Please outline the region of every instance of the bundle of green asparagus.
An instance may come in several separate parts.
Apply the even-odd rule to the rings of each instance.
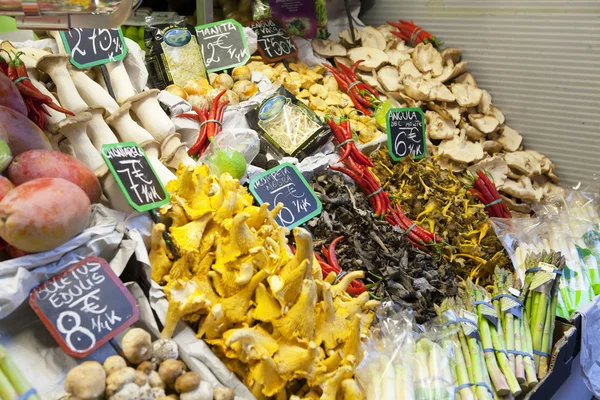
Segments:
[[[520,290],[518,280],[514,278],[512,273],[507,270],[497,267],[495,271],[495,281],[492,300],[497,313],[500,318],[501,325],[504,336],[510,367],[524,391],[530,389],[538,383],[536,368],[534,362],[531,333],[529,323],[524,309],[525,297],[525,292]]]
[[[470,301],[473,305],[478,317],[478,327],[484,354],[485,360],[494,389],[499,396],[506,396],[511,395],[516,397],[521,394],[522,390],[510,366],[503,333],[500,325],[498,316],[489,296],[485,289],[474,284],[470,279],[461,283],[461,289],[460,294],[463,298],[466,305]]]
[[[494,396],[485,363],[477,329],[477,319],[475,315],[466,310],[463,301],[460,297],[445,299],[436,310],[444,325],[444,336],[443,343],[444,347],[452,349],[453,357],[453,367],[456,389],[456,397],[461,400],[492,400]]]
[[[528,254],[525,260],[526,270],[526,275],[523,289],[525,302],[526,316],[532,336],[532,345],[538,378],[542,379],[548,372],[557,306],[558,293],[562,272],[565,265],[565,259],[560,253],[553,251],[545,251],[539,254],[535,253]]]
[[[36,392],[22,374],[4,347],[0,344],[0,399],[7,400],[15,400],[19,399],[30,400],[38,400],[40,399]]]

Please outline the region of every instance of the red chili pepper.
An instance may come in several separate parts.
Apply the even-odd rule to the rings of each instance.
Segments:
[[[478,170],[477,174],[483,181],[490,191],[495,200],[500,199],[501,198],[495,186],[484,171]],[[507,206],[503,202],[499,202],[499,207],[501,211],[504,218],[510,218],[510,213]]]
[[[329,246],[327,250],[327,254],[330,255],[328,259],[331,265],[340,269],[341,271],[341,267],[339,265],[335,252],[335,248],[338,243],[345,238],[344,237],[343,235],[334,239]]]
[[[347,289],[346,292],[352,296],[357,296],[361,294],[366,291],[366,288],[363,282],[357,280],[353,280],[350,285]]]
[[[176,118],[187,118],[192,119],[198,122],[200,122],[200,118],[198,114],[196,113],[184,113],[177,115]]]

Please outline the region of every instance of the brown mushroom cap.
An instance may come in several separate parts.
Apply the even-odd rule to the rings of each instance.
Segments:
[[[92,114],[88,112],[82,112],[74,116],[70,116],[50,126],[49,130],[53,133],[57,133],[58,132],[65,127],[73,125],[90,121],[92,118]]]
[[[192,371],[183,374],[176,379],[175,384],[175,388],[176,392],[180,393],[184,393],[192,391],[197,389],[200,384],[201,380],[200,375],[197,373]]]
[[[121,343],[124,355],[130,363],[137,364],[150,359],[152,355],[152,342],[150,334],[141,328],[133,328],[128,331],[123,338]]]
[[[157,96],[160,91],[161,90],[155,89],[150,89],[141,92],[132,96],[125,101],[132,104],[138,101],[149,97],[156,96]]]
[[[105,122],[110,125],[117,119],[121,117],[124,113],[128,113],[131,107],[131,103],[128,101],[126,101],[111,115],[107,118],[106,118]]]
[[[104,395],[105,387],[106,374],[102,365],[94,361],[85,361],[76,367],[70,370],[66,377],[65,384],[65,390],[79,399],[84,400],[95,400],[102,399]]]
[[[136,369],[138,371],[144,372],[145,374],[150,375],[150,374],[154,369],[152,363],[149,361],[144,361],[138,365]]]
[[[62,64],[66,68],[68,60],[70,59],[70,56],[65,54],[49,54],[42,57],[37,61],[36,68],[46,72],[48,69],[57,64]]]
[[[127,367],[127,364],[124,358],[120,356],[116,355],[108,357],[105,361],[104,360],[103,367],[107,375],[109,375],[113,372],[119,369]]]
[[[218,387],[214,388],[213,397],[214,395],[214,400],[234,400],[235,396],[235,394],[232,389],[226,387],[220,386],[222,387]]]
[[[173,386],[178,377],[183,374],[185,366],[182,362],[178,360],[169,359],[162,362],[159,367],[159,374],[164,383],[169,386]]]

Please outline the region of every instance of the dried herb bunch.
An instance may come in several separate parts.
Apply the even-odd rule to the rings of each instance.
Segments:
[[[323,212],[317,217],[307,223],[307,228],[313,233],[315,249],[320,249],[322,245],[327,246],[335,237],[345,236],[336,246],[337,259],[343,271],[363,270],[367,273],[364,280],[372,297],[383,300],[390,300],[413,309],[419,322],[423,322],[435,316],[434,304],[438,304],[446,297],[455,295],[457,288],[453,267],[444,261],[417,249],[411,245],[400,230],[387,222],[374,217],[365,195],[355,189],[352,183],[347,183],[340,174],[329,172],[317,175],[312,182],[313,189],[323,204]]]
[[[492,228],[484,207],[469,190],[467,179],[440,168],[429,158],[417,161],[406,159],[395,164],[384,149],[375,153],[371,157],[375,165],[374,172],[380,180],[385,191],[390,194],[393,202],[399,205],[409,218],[430,231],[440,235],[448,245],[439,247],[443,257],[455,265],[457,274],[464,278],[470,278],[480,284],[491,283],[495,266],[510,267],[510,261],[507,254]]]

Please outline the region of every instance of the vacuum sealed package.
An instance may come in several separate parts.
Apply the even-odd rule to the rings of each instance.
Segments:
[[[272,96],[266,99],[258,106],[249,112],[246,116],[249,125],[267,140],[276,154],[282,157],[295,157],[300,160],[312,154],[329,139],[331,131],[312,110],[281,86],[275,92]]]
[[[192,25],[186,24],[184,16],[177,16],[175,20],[171,22],[160,21],[150,15],[146,20],[144,39],[146,46],[146,63],[149,73],[149,79],[154,88],[163,89],[172,84],[183,87],[188,81],[201,78],[208,78],[202,54],[197,41],[195,29]]]
[[[278,18],[285,24],[288,31],[291,35],[309,38],[319,38],[326,39],[329,35],[327,28],[327,9],[325,0],[254,0],[253,7],[253,19],[258,20],[272,18]]]

